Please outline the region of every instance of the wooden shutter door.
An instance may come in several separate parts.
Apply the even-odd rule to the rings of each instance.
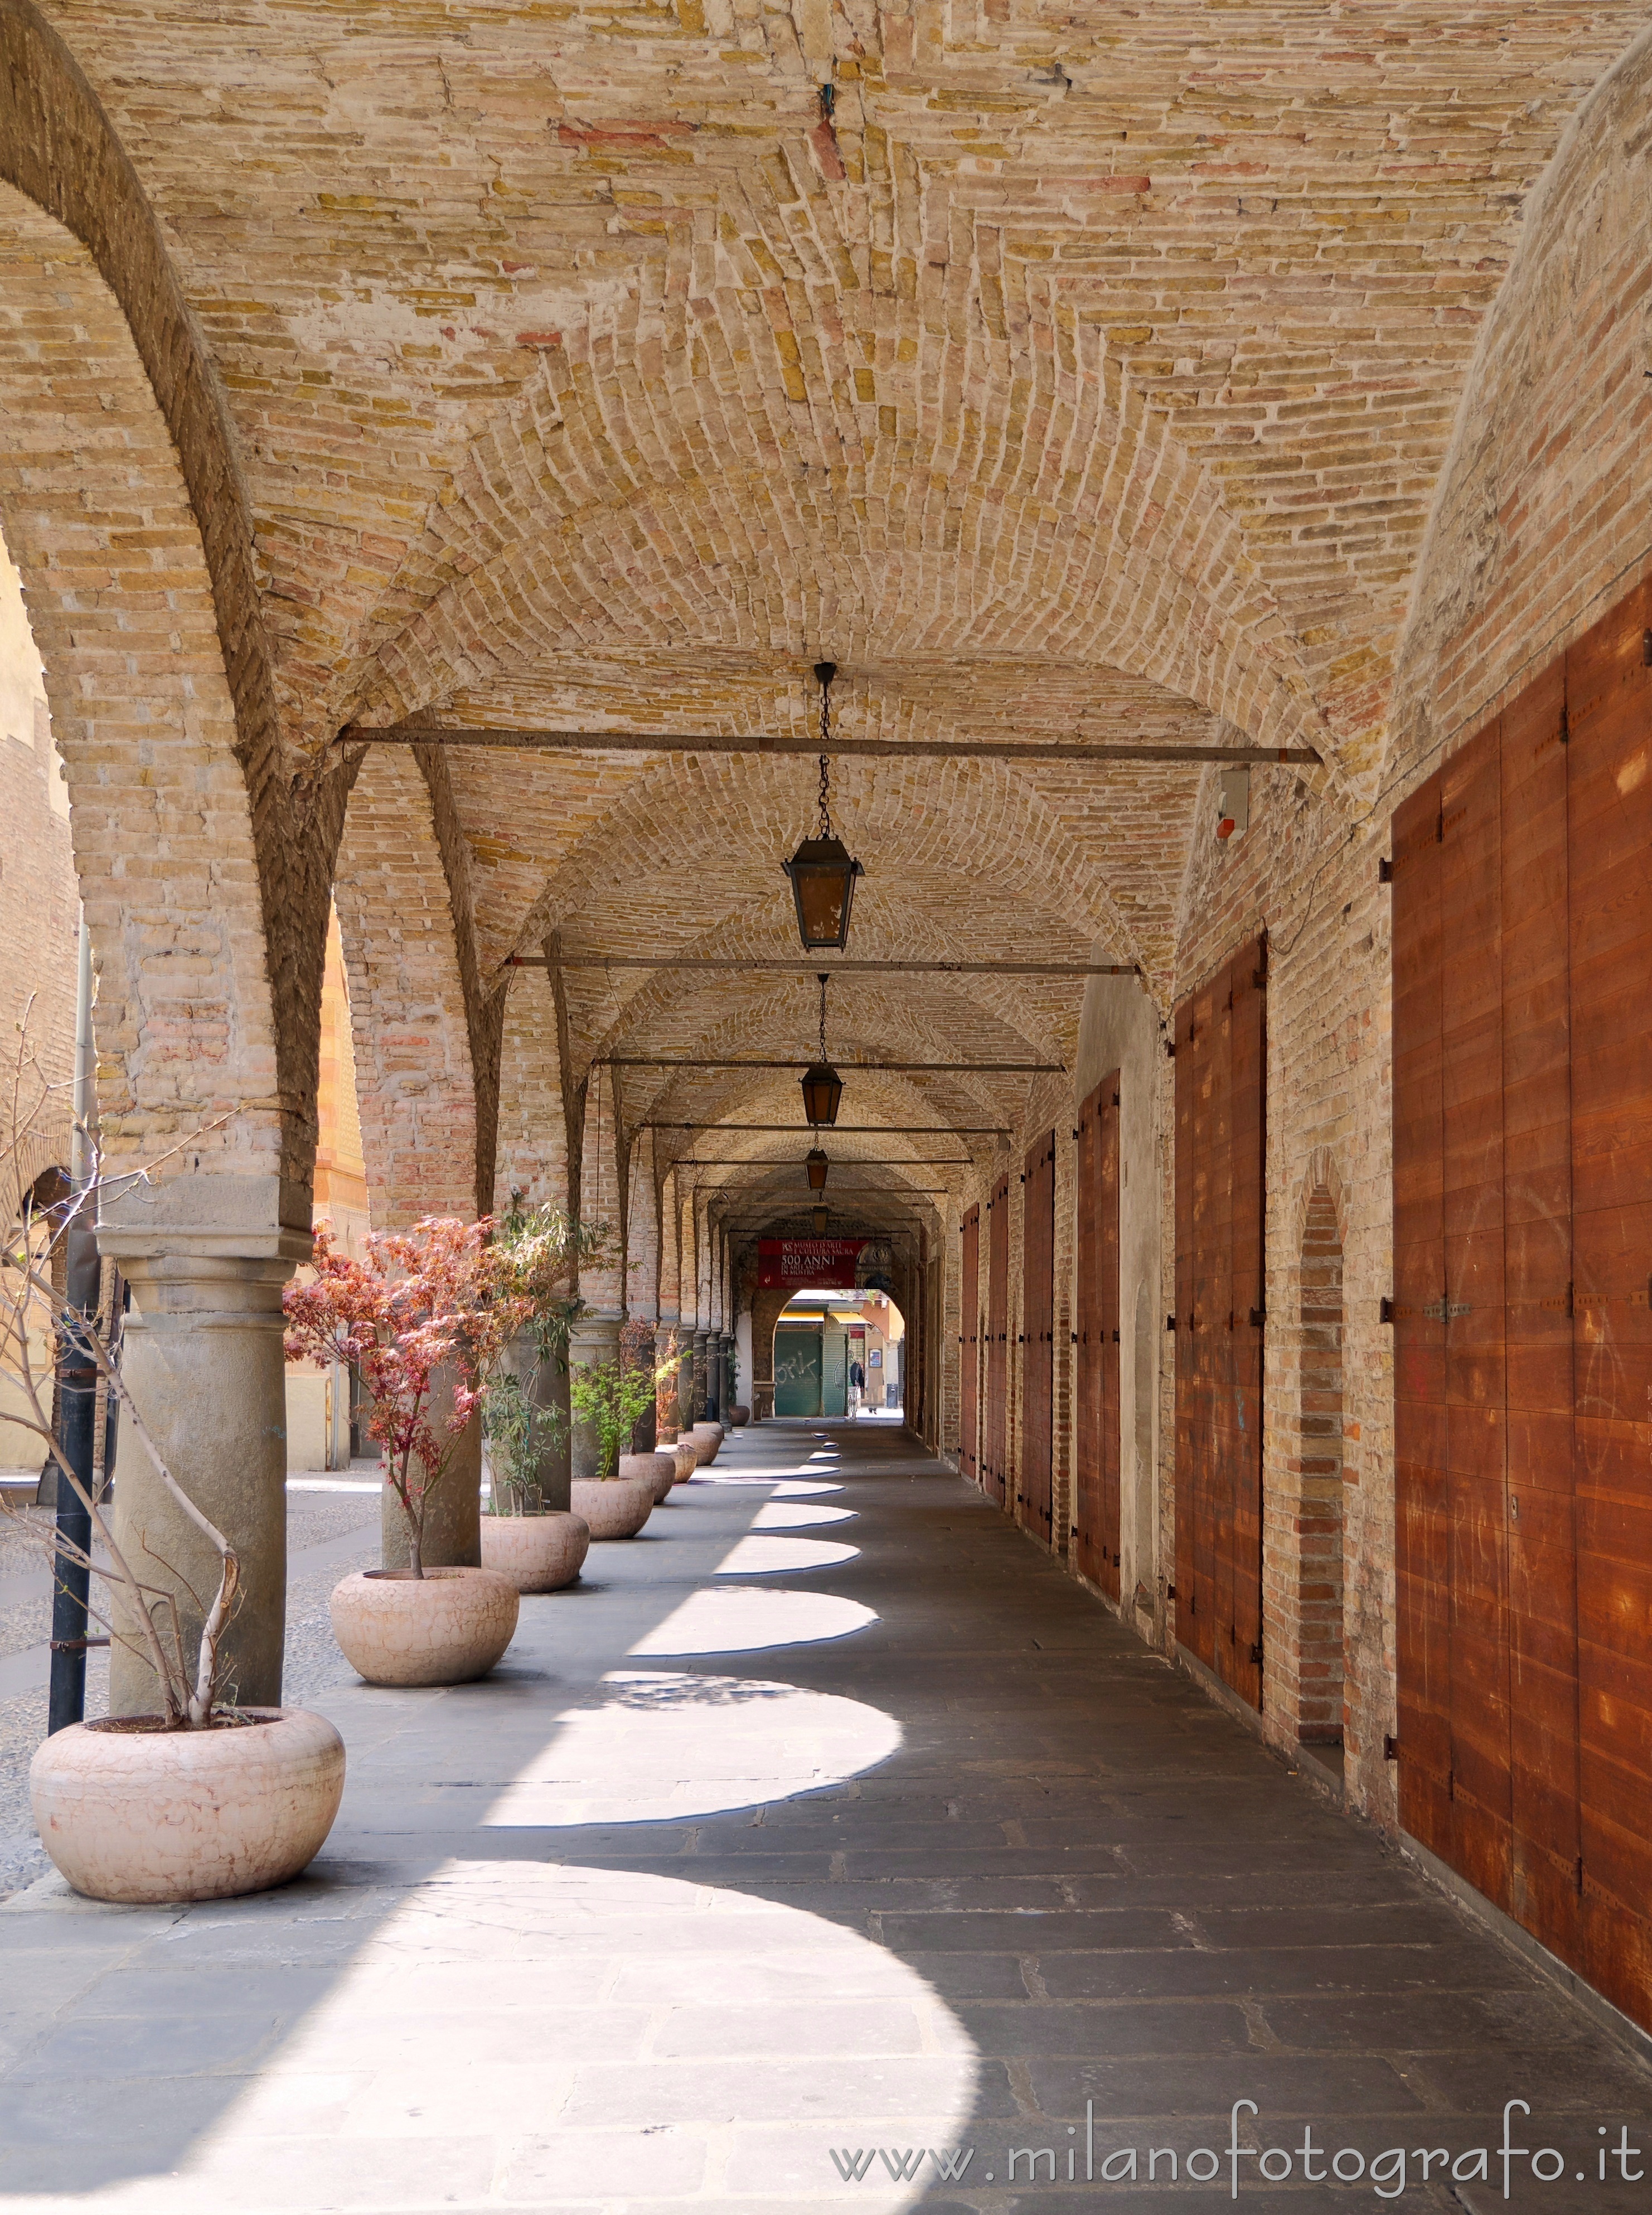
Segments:
[[[1394,818],[1392,862],[1393,1189],[1398,1726],[1401,1823],[1418,1840],[1447,1861],[1452,1854],[1450,1716],[1449,1514],[1445,1414],[1445,1325],[1440,1291],[1444,1282],[1440,823],[1441,781],[1436,775],[1405,803]]]
[[[1055,1139],[1053,1132],[1028,1151],[1024,1167],[1023,1419],[1022,1479],[1018,1498],[1025,1525],[1049,1543],[1053,1536],[1052,1471]]]
[[[1266,1040],[1266,942],[1263,938],[1242,949],[1229,967],[1229,1257],[1227,1402],[1230,1512],[1227,1549],[1228,1612],[1227,1647],[1220,1663],[1227,1682],[1257,1709],[1262,1704],[1262,1449],[1265,1278]]]
[[[1252,1705],[1260,1705],[1263,1292],[1265,1278],[1265,941],[1251,942],[1177,1010],[1177,1539],[1178,1639]]]
[[[1565,671],[1555,664],[1502,717],[1502,1003],[1505,1441],[1508,1516],[1506,1536],[1510,1793],[1510,1912],[1572,1960],[1579,1959],[1576,1555],[1573,1476],[1571,1101]]]
[[[1652,592],[1641,587],[1540,678],[1396,815],[1393,858],[1395,1373],[1400,1802],[1402,1823],[1642,2023],[1652,2022],[1652,1066],[1644,994],[1652,969]]]
[[[1006,1348],[1008,1263],[1008,1175],[1000,1180],[988,1204],[988,1338],[986,1368],[987,1397],[985,1431],[986,1460],[985,1488],[1000,1505],[1005,1502],[1006,1448]]]
[[[1104,1077],[1083,1102],[1078,1134],[1077,1218],[1077,1421],[1075,1433],[1076,1508],[1074,1537],[1079,1570],[1116,1599],[1119,1597],[1121,1438],[1118,1373],[1119,1224],[1118,1071]]]
[[[969,1209],[961,1226],[962,1245],[960,1268],[961,1305],[959,1458],[961,1474],[976,1482],[980,1482],[978,1445],[979,1310],[979,1206]]]
[[[1446,1437],[1451,1557],[1451,1791],[1456,1866],[1502,1908],[1509,1905],[1510,1795],[1507,1605],[1506,1380],[1504,1374],[1501,784],[1499,735],[1495,726],[1452,760],[1441,776],[1440,907],[1442,952],[1451,968],[1451,991],[1442,998],[1443,1229],[1445,1340]]]
[[[1093,1242],[1098,1346],[1098,1420],[1100,1474],[1099,1583],[1114,1600],[1120,1598],[1122,1416],[1119,1377],[1120,1347],[1119,1307],[1120,1166],[1119,1139],[1120,1074],[1116,1070],[1104,1078],[1098,1090],[1095,1140],[1097,1160]]]
[[[1573,1243],[1576,1558],[1581,1720],[1580,1775],[1584,1973],[1643,2025],[1652,2020],[1652,1070],[1647,996],[1652,981],[1652,678],[1644,634],[1652,622],[1652,595],[1643,586],[1567,655]]]
[[[1098,1086],[1084,1099],[1075,1137],[1077,1152],[1075,1213],[1076,1339],[1074,1449],[1074,1495],[1072,1530],[1074,1557],[1080,1575],[1099,1582],[1103,1547],[1100,1335],[1097,1239],[1098,1163],[1098,1108],[1103,1088]]]
[[[1193,1321],[1194,1240],[1194,1139],[1196,1078],[1191,999],[1177,1007],[1173,1018],[1175,1150],[1173,1165],[1175,1235],[1174,1314],[1168,1321],[1173,1335],[1175,1449],[1175,1549],[1176,1635],[1178,1642],[1194,1651],[1197,1629],[1194,1537],[1198,1521],[1197,1491],[1206,1449],[1197,1387]]]

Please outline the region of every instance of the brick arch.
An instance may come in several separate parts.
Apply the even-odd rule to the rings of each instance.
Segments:
[[[1652,93],[1652,28],[1642,28],[1578,107],[1522,209],[1519,240],[1467,370],[1412,582],[1382,766],[1385,805],[1469,737],[1652,568],[1652,447],[1649,447],[1645,299],[1652,277],[1652,153],[1643,125]]]
[[[267,959],[262,862],[206,557],[177,453],[125,316],[84,247],[47,212],[9,186],[0,186],[0,525],[22,581],[70,797],[73,852],[100,977],[96,1020],[101,1121],[111,1157],[141,1155],[227,1117],[203,1136],[200,1152],[270,1180],[269,1216],[291,1222],[309,1219],[303,1104],[286,1103]]]
[[[167,830],[160,839],[185,945],[200,930],[199,957],[216,960],[203,910],[239,942],[233,990],[211,998],[201,1024],[205,1052],[175,1054],[176,1007],[162,1018],[171,1036],[153,1054],[144,1043],[155,1027],[141,991],[115,987],[109,967],[119,901],[99,900],[101,1038],[126,1070],[132,1100],[117,1110],[117,1143],[134,1114],[175,1128],[196,1107],[186,1065],[215,1071],[236,1098],[240,1138],[264,1152],[263,1121],[276,1116],[281,1221],[308,1224],[315,1149],[321,1000],[332,852],[345,794],[335,788],[307,826],[295,825],[241,468],[222,395],[159,224],[133,166],[77,62],[31,0],[0,5],[0,169],[7,238],[6,308],[28,310],[28,361],[10,363],[0,412],[46,408],[14,433],[113,466],[119,448],[132,470],[107,501],[101,544],[96,474],[88,475],[71,537],[53,549],[53,512],[67,512],[71,488],[32,474],[28,501],[0,486],[0,516],[28,589],[59,745],[67,758],[95,719],[102,802],[82,798],[103,838],[117,820],[110,805],[119,752],[152,745],[161,727],[180,804],[187,785],[203,793],[211,884],[187,893],[185,839]],[[69,636],[87,629],[86,590],[99,591],[99,615],[134,641],[153,611],[157,573],[174,620],[135,655],[151,697],[135,697],[128,671],[126,712],[76,713],[64,660]],[[83,337],[109,383],[102,395],[65,374]],[[159,799],[134,811],[132,851],[148,849],[168,808]],[[146,1106],[152,1073],[175,1058],[174,1107]],[[138,905],[123,939],[129,972],[148,929]],[[76,837],[76,863],[89,890],[103,866]],[[98,587],[70,566],[109,558]],[[91,692],[110,682],[106,636]],[[260,979],[246,954],[259,939]]]

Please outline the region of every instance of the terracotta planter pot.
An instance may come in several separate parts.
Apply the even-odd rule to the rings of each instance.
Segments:
[[[627,1538],[635,1536],[646,1523],[654,1506],[652,1484],[615,1479],[573,1479],[571,1488],[572,1506],[589,1525],[592,1542]]]
[[[688,1435],[698,1451],[700,1466],[707,1466],[713,1461],[723,1440],[724,1433],[720,1423],[706,1422],[694,1424]]]
[[[405,1571],[354,1573],[338,1584],[330,1598],[330,1613],[334,1635],[347,1660],[368,1683],[386,1686],[450,1685],[470,1681],[486,1673],[503,1657],[518,1623],[519,1594],[511,1578],[489,1568],[432,1568],[419,1580]]]
[[[567,1512],[551,1511],[523,1515],[486,1515],[480,1519],[482,1566],[507,1578],[521,1594],[543,1594],[561,1589],[575,1580],[588,1552],[591,1532],[582,1517]]]
[[[678,1484],[687,1483],[700,1463],[699,1453],[692,1441],[685,1438],[678,1440],[672,1450],[674,1457],[675,1482]]]
[[[676,1458],[674,1451],[667,1450],[646,1453],[622,1455],[619,1457],[619,1476],[621,1481],[646,1482],[652,1486],[654,1505],[662,1504],[667,1498],[676,1481]]]
[[[750,1411],[749,1408],[737,1404],[730,1409],[730,1423],[735,1427],[742,1427],[749,1424],[750,1418]]]
[[[30,1802],[41,1841],[58,1869],[76,1891],[92,1899],[129,1904],[161,1904],[239,1896],[285,1883],[303,1870],[325,1841],[339,1808],[345,1779],[345,1747],[333,1727],[319,1715],[298,1709],[243,1710],[263,1719],[254,1723],[197,1730],[164,1731],[72,1725],[43,1741],[30,1764]]]

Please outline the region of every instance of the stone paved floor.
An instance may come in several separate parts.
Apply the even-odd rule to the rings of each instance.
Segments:
[[[1229,2115],[1242,2099],[1240,2144],[1290,2157],[1290,2179],[1261,2181],[1255,2151],[1238,2163],[1252,2206],[1640,2208],[1649,2187],[1596,2181],[1596,2149],[1619,2136],[1652,2149],[1652,2077],[1583,2016],[1131,1638],[975,1495],[885,1426],[778,1426],[742,1434],[630,1544],[597,1548],[579,1588],[524,1605],[522,1632],[493,1680],[444,1693],[382,1693],[347,1681],[313,1696],[346,1735],[351,1778],[340,1824],[311,1875],[279,1895],[186,1911],[119,1911],[80,1904],[49,1878],[0,1906],[0,2190],[9,2208],[103,2211],[550,2209],[621,2215],[1146,2207],[1228,2200]],[[1496,2152],[1506,2100],[1529,2101],[1514,2142],[1564,2154],[1562,2180],[1537,2185],[1517,2162],[1507,2203]],[[1304,2133],[1312,2166],[1381,2164],[1357,2183],[1304,2179]]]

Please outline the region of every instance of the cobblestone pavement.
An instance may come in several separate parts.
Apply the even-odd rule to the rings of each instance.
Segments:
[[[345,1733],[352,1770],[340,1822],[311,1874],[281,1893],[188,1911],[121,1911],[79,1903],[51,1877],[0,1907],[0,2173],[18,2211],[397,2210],[541,2208],[605,2215],[1028,2211],[1051,2203],[1129,2210],[1229,2199],[1231,2167],[1255,2206],[1638,2208],[1644,2187],[1597,2180],[1600,2148],[1652,2145],[1652,2081],[1638,2058],[1123,1629],[970,1489],[888,1429],[795,1425],[742,1433],[630,1543],[597,1548],[579,1586],[525,1605],[517,1643],[492,1680],[446,1692],[386,1693],[338,1679],[309,1695]],[[1514,2099],[1512,2144],[1557,2151],[1562,2181],[1535,2183],[1522,2154],[1502,2199],[1503,2105]]]

